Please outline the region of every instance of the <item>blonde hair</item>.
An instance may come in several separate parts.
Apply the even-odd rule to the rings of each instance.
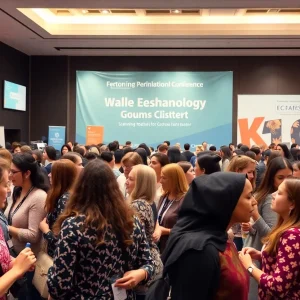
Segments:
[[[141,156],[136,152],[128,152],[130,153],[126,153],[122,159],[121,162],[122,166],[123,165],[127,163],[131,163],[132,165],[136,165],[143,164],[143,162]]]
[[[252,163],[256,166],[256,161],[249,157],[245,155],[237,155],[231,159],[226,171],[229,172],[233,172],[242,173],[243,170],[248,167],[249,164]],[[255,187],[256,177],[256,168],[254,171],[254,177],[250,181],[254,190]]]
[[[0,151],[0,158],[3,158],[4,159],[10,164],[12,160],[12,155],[7,149],[3,148],[1,148]]]
[[[138,165],[134,166],[131,172],[134,171],[135,173],[135,185],[133,190],[129,197],[130,202],[137,199],[143,199],[152,204],[156,195],[156,186],[157,180],[155,171],[150,167],[145,165]]]
[[[183,170],[179,165],[175,163],[171,163],[163,167],[161,173],[166,177],[167,177],[172,184],[172,188],[169,190],[165,190],[163,196],[165,196],[170,193],[174,193],[175,194],[179,197],[181,197],[188,191],[189,187],[185,174]]]
[[[285,179],[284,182],[285,186],[285,190],[288,196],[288,200],[295,205],[294,209],[290,213],[288,220],[284,223],[283,219],[280,215],[277,223],[265,238],[261,239],[263,243],[266,244],[265,251],[269,254],[276,255],[278,248],[278,244],[281,237],[284,232],[292,228],[300,228],[300,180],[296,178],[291,179]]]

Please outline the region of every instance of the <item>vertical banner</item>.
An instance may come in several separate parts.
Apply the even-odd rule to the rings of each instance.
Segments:
[[[5,135],[4,126],[0,126],[0,147],[1,145],[4,149],[5,147]]]
[[[86,145],[96,145],[103,142],[104,128],[103,126],[92,126],[90,125],[86,127]]]
[[[87,125],[103,126],[104,130],[103,143],[107,143],[117,140],[122,144],[129,140],[135,145],[143,143],[154,147],[168,139],[172,144],[180,143],[182,147],[184,143],[190,143],[193,147],[205,141],[218,147],[224,144],[228,145],[232,140],[232,111],[233,75],[232,71],[224,72],[110,72],[76,71],[76,141],[80,143],[86,143]]]
[[[48,144],[49,146],[53,146],[56,150],[61,150],[61,148],[65,143],[65,126],[49,126],[48,137]]]
[[[237,142],[250,146],[254,144],[267,146],[272,143],[276,144],[281,143],[289,144],[294,143],[300,144],[300,95],[238,95],[238,111],[237,134]]]

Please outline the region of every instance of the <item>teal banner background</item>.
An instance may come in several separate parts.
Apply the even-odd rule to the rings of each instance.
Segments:
[[[183,145],[188,142],[192,145],[197,145],[205,141],[218,147],[224,144],[228,145],[232,140],[232,113],[233,75],[232,71],[224,72],[111,72],[77,71],[76,86],[76,141],[85,145],[86,133],[86,125],[97,125],[104,126],[104,144],[117,139],[122,145],[129,139],[135,146],[143,142],[154,147],[166,140]]]

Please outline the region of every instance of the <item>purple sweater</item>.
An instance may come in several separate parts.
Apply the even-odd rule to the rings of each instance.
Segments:
[[[281,237],[278,243],[278,250],[276,256],[272,256],[264,251],[262,253],[262,271],[265,273],[260,276],[259,291],[259,299],[269,300],[270,299],[274,300],[279,299],[286,299],[291,300],[300,299],[300,228],[293,228],[286,231]]]

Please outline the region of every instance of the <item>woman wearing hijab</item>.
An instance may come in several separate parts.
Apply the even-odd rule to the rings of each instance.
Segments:
[[[171,300],[192,300],[197,299],[206,300],[210,299],[235,300],[248,300],[249,277],[246,271],[240,263],[238,253],[233,243],[228,240],[227,231],[234,223],[249,222],[253,207],[257,203],[252,195],[252,186],[249,180],[242,174],[222,172],[217,172],[213,174],[200,176],[193,181],[184,201],[176,224],[173,229],[163,256],[163,260],[165,267],[164,273],[169,275],[171,287]]]

